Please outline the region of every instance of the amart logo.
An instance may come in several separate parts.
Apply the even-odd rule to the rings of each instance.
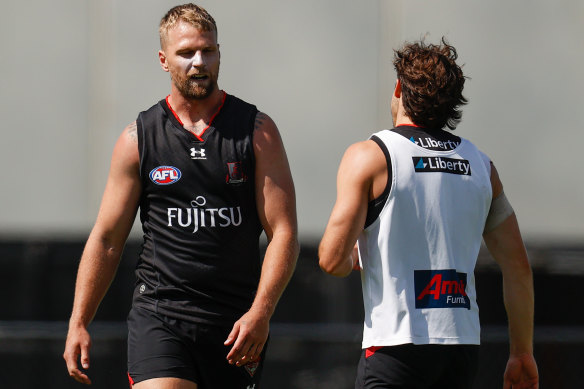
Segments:
[[[414,282],[416,298],[415,305],[417,309],[426,308],[463,308],[470,309],[470,300],[466,293],[467,277],[466,273],[457,272],[455,269],[447,269],[443,270],[418,270],[414,271]]]

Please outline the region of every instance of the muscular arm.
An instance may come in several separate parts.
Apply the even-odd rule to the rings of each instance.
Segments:
[[[387,166],[383,151],[371,140],[357,143],[348,148],[340,164],[337,176],[337,198],[319,247],[319,265],[326,272],[332,275],[341,277],[348,276],[358,260],[357,250],[355,250],[355,244],[359,235],[364,227],[367,211],[368,202],[382,193],[387,181]]]
[[[225,344],[233,346],[227,358],[231,363],[244,364],[255,359],[260,355],[268,336],[270,319],[278,301],[293,273],[298,255],[299,249],[297,237],[297,227],[295,197],[295,192],[291,174],[284,147],[277,128],[272,119],[262,113],[258,113],[256,118],[253,143],[256,161],[256,198],[258,214],[268,239],[268,244],[263,263],[257,293],[250,310],[236,322]]]
[[[536,363],[533,357],[533,327],[534,297],[532,273],[515,214],[513,213],[494,229],[483,235],[485,243],[489,251],[502,270],[504,301],[509,323],[510,349],[510,356],[504,376],[504,388],[538,388],[538,373]],[[494,199],[502,190],[502,185],[496,169],[492,166],[491,180]]]
[[[77,360],[80,355],[83,369],[89,368],[89,350],[91,343],[87,328],[115,275],[125,243],[133,223],[137,210],[141,188],[138,169],[139,161],[135,123],[131,123],[124,131],[119,138],[114,149],[108,178],[97,219],[88,239],[80,261],[76,283],[74,301],[64,355],[69,373],[77,381],[87,384],[92,382],[78,367]]]

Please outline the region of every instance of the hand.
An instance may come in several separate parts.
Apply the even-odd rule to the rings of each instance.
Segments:
[[[539,389],[538,381],[539,382],[537,365],[533,356],[530,352],[526,354],[514,355],[510,355],[504,375],[504,384],[503,389]]]
[[[239,319],[234,325],[232,330],[224,343],[227,346],[233,344],[232,348],[227,356],[228,363],[240,366],[244,365],[257,359],[260,355],[267,340],[269,331],[269,319],[250,310]]]
[[[80,356],[80,361],[83,369],[89,369],[89,350],[91,346],[91,339],[89,334],[84,327],[70,327],[67,337],[65,349],[63,356],[66,363],[69,375],[77,381],[90,386],[91,381],[87,375],[78,368],[78,359]]]

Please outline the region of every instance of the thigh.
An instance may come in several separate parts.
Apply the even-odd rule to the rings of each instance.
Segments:
[[[186,339],[161,316],[153,312],[140,308],[133,307],[128,317],[128,374],[131,385],[136,385],[144,381],[160,378],[174,378],[184,380],[188,382],[195,383],[199,381],[192,354],[190,353],[191,343]],[[178,389],[184,386],[177,386]]]
[[[168,377],[166,378],[154,378],[143,381],[132,385],[132,389],[198,389],[197,384],[191,381],[185,380],[178,378],[172,378]]]
[[[223,344],[229,333],[230,329],[225,329],[199,326],[197,330],[197,338],[194,356],[200,377],[199,384],[199,389],[229,388],[238,389],[260,389],[260,381],[263,369],[268,342],[266,344],[258,360],[239,367],[228,363],[226,358],[232,346],[226,346]]]

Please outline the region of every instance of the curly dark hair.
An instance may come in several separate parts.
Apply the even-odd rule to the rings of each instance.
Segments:
[[[468,102],[462,94],[465,80],[461,67],[455,62],[458,57],[456,49],[449,45],[443,37],[440,45],[426,44],[422,41],[413,43],[407,43],[400,49],[394,51],[395,55],[393,62],[398,78],[401,82],[402,100],[405,112],[412,121],[417,125],[433,129],[441,129],[446,126],[453,131],[461,120],[462,111],[458,108]]]

